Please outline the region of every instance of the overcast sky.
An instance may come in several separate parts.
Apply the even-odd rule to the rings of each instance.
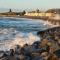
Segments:
[[[39,9],[37,8],[42,9],[57,8],[60,8],[60,0],[0,0],[0,8],[6,8],[19,9],[30,9],[28,8],[35,9]]]

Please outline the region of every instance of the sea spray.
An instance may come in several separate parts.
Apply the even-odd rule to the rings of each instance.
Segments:
[[[22,46],[27,43],[27,44],[31,44],[30,45],[34,42],[38,40],[39,40],[41,39],[37,36],[32,34],[33,33],[29,33],[25,35],[27,36],[25,38],[23,34],[23,36],[20,36],[20,35],[16,37],[15,41],[17,42],[14,42]]]
[[[26,44],[26,43],[30,45],[34,43],[35,41],[39,41],[40,39],[38,36],[34,35],[31,33],[26,34],[26,35],[26,37],[24,37],[25,34],[21,33],[20,33],[16,35],[16,39],[15,37],[14,40],[3,41],[0,45],[0,50],[10,50],[10,49],[15,47],[16,45],[20,45],[21,47],[25,46],[23,45]]]

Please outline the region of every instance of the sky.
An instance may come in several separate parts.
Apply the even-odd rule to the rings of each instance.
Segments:
[[[5,8],[18,9],[45,9],[56,8],[60,8],[60,0],[0,0],[0,8]]]

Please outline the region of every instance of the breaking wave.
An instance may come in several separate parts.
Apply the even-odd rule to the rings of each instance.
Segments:
[[[34,41],[40,40],[40,38],[39,37],[37,37],[37,35],[35,35],[30,32],[30,33],[22,33],[22,32],[15,31],[13,32],[13,29],[12,28],[7,30],[7,29],[4,29],[4,30],[0,31],[0,33],[1,35],[0,38],[1,40],[0,40],[0,50],[9,50],[10,48],[14,48],[15,45],[20,45],[22,47],[23,45],[27,43],[27,44],[30,44],[31,45]],[[10,30],[10,31],[9,31]]]

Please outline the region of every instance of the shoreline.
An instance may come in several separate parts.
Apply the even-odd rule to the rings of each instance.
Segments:
[[[19,18],[23,18],[34,19],[41,19],[46,20],[48,18],[42,18],[39,16],[0,16],[1,17],[10,17],[8,18],[12,17]]]

